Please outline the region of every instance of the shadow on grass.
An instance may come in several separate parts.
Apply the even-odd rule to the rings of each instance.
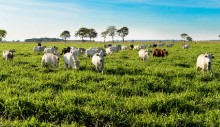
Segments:
[[[119,67],[118,68],[106,69],[105,73],[107,74],[120,75],[127,75],[125,74],[130,75],[138,75],[143,74],[143,70],[141,69],[136,68],[130,69]]]
[[[56,73],[57,71],[57,70],[50,68],[44,68],[39,71],[42,73]]]
[[[191,66],[187,64],[181,63],[177,63],[179,64],[175,64],[175,66],[186,68],[190,68]]]
[[[3,74],[1,74],[0,77],[0,81],[4,81],[8,78],[6,77],[9,77],[9,75]]]

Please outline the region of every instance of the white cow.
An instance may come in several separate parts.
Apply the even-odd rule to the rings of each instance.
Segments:
[[[58,67],[59,65],[59,59],[60,55],[59,54],[55,55],[51,53],[45,53],[42,58],[41,63],[42,67],[48,66],[51,67]]]
[[[15,52],[14,49],[12,50],[4,50],[2,55],[3,57],[6,61],[11,60],[13,59],[14,55],[13,53]]]
[[[107,47],[109,48],[106,48],[106,54],[112,55],[113,52],[111,47]]]
[[[164,47],[164,43],[158,43],[157,46],[160,47]]]
[[[146,45],[135,45],[133,49],[134,50],[138,50],[138,51],[142,49],[144,49],[148,46]]]
[[[138,52],[141,48],[141,46],[139,45],[135,45],[133,49],[134,50],[138,50]]]
[[[77,56],[81,55],[85,53],[85,49],[83,48],[70,47],[70,52],[72,52],[73,54],[73,51],[76,56]]]
[[[47,47],[45,46],[34,46],[33,49],[34,52],[40,52],[45,51],[43,50]]]
[[[104,58],[105,54],[101,49],[100,53],[95,53],[92,58],[92,63],[95,67],[97,72],[101,71],[103,75],[104,71]]]
[[[210,71],[212,76],[213,73],[211,65],[211,61],[213,57],[214,58],[213,54],[210,54],[206,53],[204,54],[200,54],[197,59],[197,62],[196,67],[198,72],[198,69],[202,69],[203,73],[205,72],[203,71]]]
[[[91,47],[85,51],[86,58],[87,57],[91,57],[96,53],[96,49],[95,48],[91,48]]]
[[[148,48],[147,50],[141,49],[138,53],[140,58],[143,60],[148,59],[149,59],[150,55],[150,50]]]
[[[116,45],[108,48],[111,48],[112,53],[115,52],[119,52],[117,51],[121,50],[121,45]]]
[[[79,67],[79,60],[78,62],[76,55],[74,53],[70,53],[68,52],[64,54],[64,61],[66,68],[73,68],[78,69]]]
[[[166,45],[168,46],[166,47],[173,47],[175,45],[170,43]]]
[[[51,53],[55,54],[56,53],[58,48],[54,46],[53,47],[49,47],[44,49],[44,52],[47,53]]]
[[[123,50],[127,50],[128,48],[128,46],[121,46],[122,51]]]
[[[189,44],[183,44],[182,47],[183,49],[187,49],[191,47],[190,46]]]

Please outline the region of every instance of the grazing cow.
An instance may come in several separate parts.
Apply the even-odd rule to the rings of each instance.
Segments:
[[[3,58],[7,61],[9,60],[13,60],[15,50],[13,49],[11,50],[4,50],[2,56],[3,54]]]
[[[95,53],[92,58],[92,63],[95,67],[97,72],[101,71],[103,75],[104,71],[104,58],[105,54],[101,49],[100,53]]]
[[[44,51],[46,53],[51,53],[55,54],[57,52],[58,48],[59,47],[54,46],[53,47],[45,48]]]
[[[138,50],[138,51],[142,49],[144,49],[148,46],[144,45],[135,45],[133,49],[134,50]]]
[[[134,46],[132,43],[130,46],[131,51],[132,49],[133,51]]]
[[[76,55],[73,53],[68,52],[64,54],[64,61],[66,68],[73,68],[78,69],[79,67],[79,61],[77,59]]]
[[[106,54],[112,55],[113,52],[111,47],[107,47],[109,48],[106,48]]]
[[[146,49],[147,47],[147,45],[145,44],[143,45],[141,45],[141,49]]]
[[[59,65],[59,61],[60,55],[58,54],[55,55],[51,53],[45,53],[42,58],[41,63],[42,67],[47,67],[45,66],[52,67],[58,67]]]
[[[190,47],[190,45],[188,44],[182,44],[182,48],[185,49],[191,48]]]
[[[157,44],[150,44],[150,47],[157,47]]]
[[[116,45],[112,47],[116,47],[118,51],[121,50],[121,45]]]
[[[164,43],[160,43],[156,45],[159,47],[163,47],[164,45]]]
[[[141,48],[141,46],[139,45],[135,45],[133,49],[134,50],[140,50]]]
[[[34,46],[33,49],[34,52],[40,52],[45,51],[43,50],[47,47],[45,46]]]
[[[95,48],[91,48],[91,47],[85,51],[86,58],[87,57],[91,57],[96,53],[96,49]]]
[[[213,75],[212,67],[211,66],[211,62],[212,58],[214,58],[213,54],[206,53],[204,54],[200,54],[197,58],[197,65],[196,63],[197,72],[200,68],[203,72],[204,74],[204,71],[210,71],[211,75]]]
[[[112,46],[112,44],[108,44],[104,45],[104,48],[107,48]]]
[[[154,49],[153,54],[153,58],[154,56],[157,57],[163,57],[168,56],[168,51],[167,51],[164,49]]]
[[[105,52],[106,51],[102,48],[99,48],[99,47],[95,49],[97,54],[98,53],[101,51],[101,50]]]
[[[78,47],[80,54],[84,54],[85,52],[85,48],[79,48]]]
[[[80,53],[78,49],[71,49],[70,52],[71,53],[77,57],[77,55],[78,57]]]
[[[175,45],[173,44],[167,44],[167,47],[173,47]]]
[[[140,58],[143,60],[148,59],[149,59],[150,55],[150,51],[151,52],[148,48],[147,50],[141,49],[138,53]]]
[[[119,52],[117,51],[121,50],[121,45],[114,45],[116,46],[112,46],[111,48],[113,52]]]
[[[123,50],[127,50],[128,48],[128,46],[122,46],[121,49]]]
[[[62,54],[66,54],[64,53],[70,52],[71,48],[69,47],[65,48],[63,48],[62,51],[61,55]]]
[[[121,49],[120,48],[119,46],[114,46],[106,48],[106,54],[112,55],[112,53],[117,52]]]

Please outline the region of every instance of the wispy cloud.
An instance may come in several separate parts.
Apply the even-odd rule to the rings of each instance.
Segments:
[[[149,5],[167,6],[180,7],[187,7],[204,8],[220,8],[220,0],[121,0],[115,1],[111,0],[111,2],[124,3],[133,3]]]
[[[54,1],[56,2],[37,0],[9,0],[11,1],[0,0],[1,5],[0,6],[1,9],[8,10],[31,10],[29,11],[36,10],[44,10],[46,12],[52,10],[55,12],[60,12],[62,9],[62,12],[70,12],[74,13],[74,12],[78,13],[81,10],[83,10],[79,5],[75,4],[73,2],[69,3],[59,2]]]

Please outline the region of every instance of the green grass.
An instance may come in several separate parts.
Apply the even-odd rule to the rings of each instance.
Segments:
[[[79,70],[64,69],[63,55],[60,60],[60,65],[58,68],[48,69],[41,67],[41,59],[43,54],[33,53],[33,47],[37,43],[0,43],[0,52],[9,49],[16,49],[14,60],[6,62],[1,58],[0,63],[0,126],[96,126],[172,126],[220,126],[220,81],[219,77],[220,63],[220,43],[215,43],[205,42],[203,43],[192,43],[190,49],[181,49],[181,43],[175,43],[174,47],[165,48],[169,51],[169,56],[165,58],[153,58],[151,53],[150,59],[146,61],[139,60],[137,51],[128,50],[119,52],[105,58],[105,66],[104,75],[97,73],[91,63],[91,59],[84,56],[79,56],[80,66]],[[215,57],[212,64],[214,76],[207,72],[203,74],[201,71],[196,72],[196,59],[198,55],[206,52],[213,53]],[[43,45],[59,47],[58,53],[63,48],[69,46],[82,47],[86,48],[93,47],[103,47],[104,43],[61,43],[43,43]],[[120,43],[123,45],[130,45],[130,43]]]

